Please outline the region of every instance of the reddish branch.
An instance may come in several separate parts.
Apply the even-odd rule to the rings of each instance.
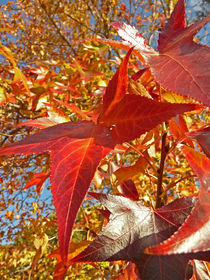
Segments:
[[[161,154],[160,167],[158,177],[157,192],[156,205],[156,209],[162,206],[162,203],[161,196],[163,192],[162,183],[163,176],[164,164],[167,153],[166,150],[166,141],[167,133],[164,133],[162,136],[162,141]]]

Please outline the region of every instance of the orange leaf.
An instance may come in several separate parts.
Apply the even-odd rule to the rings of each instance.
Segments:
[[[118,170],[114,172],[114,174],[116,177],[115,185],[116,184],[120,184],[127,180],[132,179],[133,179],[141,173],[147,168],[148,164],[148,162],[144,157],[140,156],[136,163],[134,165],[126,167],[122,167],[118,169]],[[146,152],[142,153],[146,156],[148,156],[148,153]]]

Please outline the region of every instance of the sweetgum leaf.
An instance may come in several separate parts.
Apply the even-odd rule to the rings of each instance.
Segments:
[[[188,147],[183,147],[182,150],[184,153],[191,166],[200,179],[201,185],[198,200],[193,208],[191,213],[184,223],[173,236],[166,240],[160,245],[151,247],[145,250],[148,253],[166,255],[173,254],[192,253],[196,252],[209,251],[210,249],[210,220],[209,216],[210,210],[210,195],[209,191],[210,181],[210,160],[203,154]],[[208,260],[210,260],[210,252],[208,255]]]
[[[147,207],[139,205],[135,202],[129,199],[122,197],[110,195],[92,193],[90,194],[100,201],[111,213],[108,223],[91,244],[82,252],[70,261],[77,262],[127,260],[136,263],[142,280],[162,279],[179,280],[184,279],[185,275],[186,266],[190,258],[199,257],[204,257],[201,255],[163,256],[146,255],[143,250],[150,244],[157,244],[171,235],[185,220],[190,213],[196,199],[191,197],[178,199],[171,203],[153,212]]]
[[[111,134],[117,143],[121,143],[132,140],[138,137],[145,132],[150,130],[159,124],[177,115],[177,114],[181,114],[187,111],[191,111],[196,109],[198,105],[196,104],[182,104],[170,103],[166,102],[164,103],[155,101],[151,99],[137,95],[131,94],[127,94],[115,107],[111,114],[106,116],[100,123],[108,127],[111,127]]]
[[[187,136],[192,137],[190,138],[196,139],[199,144],[201,147],[204,153],[210,158],[210,126],[205,126],[195,131],[191,131],[190,133],[187,133]]]
[[[182,95],[194,98],[209,106],[210,102],[209,94],[210,86],[208,79],[210,72],[210,67],[209,63],[210,55],[209,47],[204,45],[198,44],[192,40],[196,34],[204,25],[210,21],[210,16],[207,17],[197,22],[190,26],[185,27],[185,22],[184,0],[179,0],[176,5],[174,10],[170,18],[160,34],[158,44],[158,52],[148,46],[143,37],[136,28],[125,23],[117,22],[112,23],[112,26],[117,30],[118,34],[122,37],[123,41],[119,42],[107,39],[90,39],[92,40],[108,44],[114,47],[120,48],[128,51],[132,47],[134,47],[133,53],[142,61],[146,62],[151,68],[152,73],[157,81],[167,88]]]
[[[178,125],[175,119],[171,119],[169,122],[169,129],[171,133],[176,140],[181,142],[184,138],[184,141],[190,145],[192,147],[194,147],[193,143],[191,139],[185,136],[187,135],[189,130],[188,129],[187,124],[183,116],[184,115],[179,115],[179,120]]]
[[[166,120],[167,120],[176,115],[188,111],[196,109],[198,105],[192,104],[161,103],[145,97],[133,94],[125,94],[128,90],[128,81],[127,66],[129,57],[133,49],[130,49],[121,64],[119,69],[109,83],[104,96],[102,112],[98,119],[98,123],[110,128],[113,139],[115,139],[116,143],[122,143],[126,141],[132,140]]]
[[[209,188],[210,184],[209,179],[210,181],[210,159],[208,158],[202,153],[186,146],[183,146],[182,149],[183,152],[190,165],[198,177],[200,181],[201,185],[199,197],[200,197],[205,193],[209,192]]]
[[[60,251],[63,261],[66,262],[68,253],[69,243],[73,225],[79,208],[85,196],[96,169],[102,158],[114,147],[114,143],[109,133],[108,129],[87,121],[82,121],[78,122],[68,122],[49,127],[16,143],[0,149],[0,155],[9,154],[26,154],[50,151],[51,161],[51,181],[52,187],[51,189],[56,210],[58,225],[58,231],[60,247]]]
[[[69,140],[68,138],[57,140],[55,147],[51,153],[52,165],[51,174],[52,193],[57,215],[61,255],[65,257],[68,252],[68,246],[74,222],[79,208],[86,194],[97,167],[102,158],[109,152],[109,149],[103,147],[95,144],[93,138]]]
[[[10,145],[1,149],[0,150],[0,154],[10,154],[21,153],[25,154],[36,153],[40,153],[49,150],[48,147],[49,144],[53,144],[54,141],[60,138],[65,137],[79,139],[85,139],[93,137],[96,144],[105,146],[113,148],[115,144],[111,136],[108,129],[100,126],[101,125],[96,125],[92,122],[86,121],[79,121],[75,122],[69,122],[63,123],[48,127],[44,129],[35,134],[31,135],[20,141]]]
[[[184,0],[179,0],[176,5],[174,10],[168,22],[165,26],[160,34],[159,39],[158,52],[148,46],[140,33],[133,27],[125,23],[116,22],[112,24],[124,41],[120,43],[123,49],[134,46],[134,55],[135,51],[139,52],[147,64],[151,67],[151,71],[157,81],[166,88],[185,96],[189,96],[198,100],[209,106],[210,102],[209,94],[210,88],[210,84],[208,78],[210,74],[210,67],[209,63],[210,57],[210,52],[208,46],[198,44],[193,41],[193,38],[196,34],[206,23],[210,21],[210,16],[203,19],[188,27],[185,27],[184,20],[185,15],[184,8]]]

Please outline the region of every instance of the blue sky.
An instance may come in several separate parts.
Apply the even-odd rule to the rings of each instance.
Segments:
[[[4,4],[8,3],[8,0],[0,0],[0,4]]]

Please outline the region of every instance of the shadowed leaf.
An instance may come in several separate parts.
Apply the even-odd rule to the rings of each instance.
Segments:
[[[121,185],[117,187],[118,191],[125,197],[129,198],[133,200],[138,200],[139,197],[138,192],[134,183],[131,179],[124,181]]]
[[[199,255],[168,256],[160,256],[146,255],[143,250],[151,244],[157,244],[172,234],[185,220],[190,213],[196,199],[194,198],[186,198],[178,199],[171,203],[161,208],[157,209],[153,212],[147,207],[139,205],[135,202],[129,199],[122,197],[110,195],[91,193],[92,196],[100,201],[111,213],[109,222],[90,245],[82,252],[70,261],[77,262],[127,260],[136,263],[142,280],[150,280],[154,279],[169,280],[184,280],[186,266],[189,259],[196,257],[206,257]]]

